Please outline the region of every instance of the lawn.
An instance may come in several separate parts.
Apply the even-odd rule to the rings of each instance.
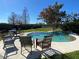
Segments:
[[[64,54],[63,53],[63,58],[61,59],[79,59],[79,51],[75,51],[73,52],[68,53]],[[44,58],[43,58],[41,59],[46,59]],[[53,59],[53,58],[52,57],[52,59]],[[56,58],[55,57],[55,59],[56,59]],[[57,57],[57,59],[58,59],[58,58]]]
[[[1,33],[0,34],[0,40],[2,40]]]
[[[52,28],[50,27],[48,28],[41,28],[31,29],[25,30],[21,30],[21,32],[36,32],[40,31],[43,32],[52,31]],[[53,31],[63,31],[59,28],[58,28]]]
[[[64,54],[64,58],[62,59],[79,59],[79,51],[75,51],[70,53]]]
[[[23,30],[20,32],[33,32],[36,31],[34,32],[39,31],[45,31],[43,32],[48,31],[49,31],[53,28],[35,28],[37,29],[33,29]]]

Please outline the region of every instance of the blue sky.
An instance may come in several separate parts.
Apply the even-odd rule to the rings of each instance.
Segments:
[[[0,23],[7,23],[8,22],[8,18],[11,14],[11,12],[15,12],[17,14],[22,14],[22,12],[25,6],[28,10],[28,11],[30,18],[30,23],[34,23],[39,22],[37,19],[39,14],[42,10],[43,8],[47,7],[52,4],[52,5],[56,2],[63,3],[64,5],[62,9],[64,12],[64,10],[68,12],[66,13],[79,12],[79,0],[0,0]]]

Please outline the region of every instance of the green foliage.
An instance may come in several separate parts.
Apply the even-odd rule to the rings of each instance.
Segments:
[[[77,13],[73,13],[75,14],[70,14],[66,15],[64,23],[63,23],[61,28],[65,31],[71,31],[75,33],[79,34],[79,14]]]
[[[71,20],[69,17],[70,21],[64,23],[61,28],[63,29],[61,30],[67,31],[71,31],[76,33],[79,34],[79,18],[78,18],[75,16],[73,16]],[[72,21],[72,19],[73,19],[73,20]]]
[[[0,31],[2,31],[6,30],[7,31],[12,29],[15,28],[18,30],[19,29],[23,29],[21,30],[27,29],[40,28],[43,26],[47,26],[48,25],[38,24],[31,24],[21,25],[17,25],[7,24],[1,23],[0,26]]]
[[[65,16],[65,11],[60,11],[63,6],[63,4],[60,4],[56,2],[52,7],[52,5],[47,8],[45,8],[40,12],[39,19],[42,19],[43,20],[48,24],[52,26],[53,26],[53,28],[58,26],[61,22],[61,18]]]

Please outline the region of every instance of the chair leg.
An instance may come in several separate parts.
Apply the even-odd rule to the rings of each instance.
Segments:
[[[4,43],[3,49],[5,49],[5,45]]]
[[[7,59],[7,53],[5,51],[4,58],[2,59]]]
[[[17,55],[17,50],[16,53]]]
[[[31,47],[31,53],[32,51],[32,45]]]
[[[22,46],[21,48],[21,55],[22,53]]]
[[[3,48],[4,50],[4,45]]]
[[[32,47],[31,45],[31,49],[30,53],[32,54]]]

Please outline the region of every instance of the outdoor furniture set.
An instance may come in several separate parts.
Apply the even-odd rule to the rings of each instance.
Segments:
[[[14,33],[12,36],[12,34],[8,36],[4,36],[3,39],[4,47],[3,48],[5,51],[4,59],[7,59],[9,53],[14,52],[15,51],[17,55],[17,53],[18,49],[16,47],[14,43],[15,39],[15,37],[18,37],[20,40],[21,46],[21,54],[23,55],[22,51],[23,53],[23,49],[22,48],[26,48],[24,49],[26,50],[30,53],[32,54],[32,47],[34,43],[32,40],[32,37],[30,36],[16,36],[18,35],[14,36],[13,37]],[[36,59],[41,58],[42,54],[45,58],[50,59],[55,58],[53,57],[57,54],[51,47],[51,43],[52,37],[50,36],[45,36],[43,40],[39,40],[37,37],[35,41],[36,45],[35,44],[37,50],[37,46],[41,47],[42,50],[41,51],[39,49],[36,51],[40,51],[40,54],[39,53],[39,57],[35,58]]]

